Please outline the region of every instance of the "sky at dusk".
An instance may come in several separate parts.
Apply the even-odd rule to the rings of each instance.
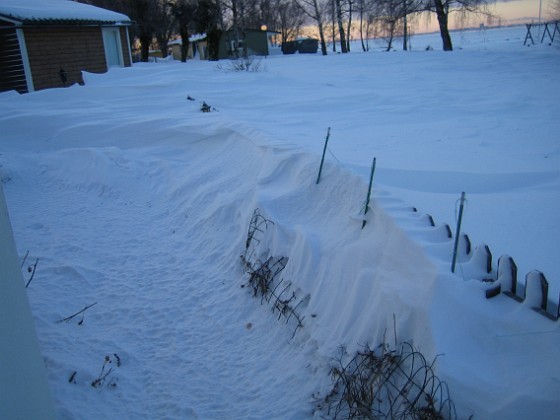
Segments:
[[[514,0],[510,1],[489,1],[488,9],[497,19],[490,20],[484,15],[469,14],[466,21],[460,19],[459,14],[450,14],[450,29],[476,28],[483,24],[487,26],[512,25],[530,23],[539,21],[539,7],[542,21],[550,20],[550,5],[553,0],[542,0],[542,5],[540,0]],[[438,31],[437,19],[434,14],[424,15],[416,20],[416,33]]]
[[[541,5],[541,0],[513,0],[515,1],[498,2],[492,7],[496,12],[498,14],[502,16],[502,20],[506,24],[513,23],[520,20],[524,22],[533,20],[538,22],[539,14],[539,9]],[[541,18],[546,21],[549,17],[550,7],[551,0],[542,0]]]

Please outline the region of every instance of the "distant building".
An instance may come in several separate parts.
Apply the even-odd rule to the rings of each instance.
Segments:
[[[131,57],[128,30],[131,20],[125,15],[88,5],[66,0],[0,0],[0,91],[15,90],[21,93],[31,92],[42,89],[67,86],[76,83],[83,84],[82,71],[97,73],[106,72],[109,68],[131,66]]]
[[[279,40],[280,36],[280,32],[270,31],[265,26],[261,30],[247,29],[238,31],[230,30],[223,33],[220,40],[218,59],[237,58],[247,55],[268,56],[268,55],[281,54],[281,49]]]
[[[196,34],[189,37],[189,44],[187,56],[187,59],[193,59],[208,60],[208,49],[207,38],[206,34]],[[173,59],[177,60],[181,60],[181,54],[182,42],[181,38],[174,40],[169,42],[168,45],[171,47]]]

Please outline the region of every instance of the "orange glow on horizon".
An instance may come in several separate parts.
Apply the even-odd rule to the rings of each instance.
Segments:
[[[472,14],[467,17],[467,21],[461,21],[457,15],[450,14],[450,29],[460,29],[478,27],[482,24],[486,26],[505,26],[535,22],[539,22],[539,12],[540,0],[513,0],[511,1],[501,1],[489,3],[488,9],[492,14],[496,16],[496,19],[490,19],[483,15]],[[416,29],[416,33],[431,32],[438,31],[437,21],[433,15],[427,18],[421,18],[418,23]],[[553,0],[542,0],[541,20],[546,21],[551,19],[550,12],[550,4]]]
[[[535,23],[539,21],[539,12],[540,0],[527,0],[493,1],[489,0],[488,10],[495,18],[491,19],[484,15],[480,14],[469,14],[462,21],[458,13],[451,13],[449,20],[449,29],[454,30],[473,28],[478,28],[482,25],[487,27],[500,26],[520,25],[533,22]],[[409,23],[412,34],[439,32],[438,22],[434,13],[423,13],[422,15],[410,18]],[[552,20],[551,13],[551,4],[553,0],[542,0],[541,19],[544,22]],[[302,36],[310,36],[318,39],[318,35],[316,26],[312,24],[305,27],[300,34]],[[328,42],[332,41],[330,24],[325,26],[325,34]],[[359,33],[356,25],[352,34],[352,39],[359,39]]]

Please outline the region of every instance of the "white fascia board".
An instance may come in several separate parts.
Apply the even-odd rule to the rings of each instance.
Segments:
[[[126,36],[127,48],[129,59],[130,65],[132,66],[133,61],[132,60],[132,56],[131,49],[132,51],[130,40],[128,27],[125,27]],[[124,66],[124,60],[123,62],[123,68]]]
[[[28,91],[29,93],[34,92],[34,86],[32,74],[30,67],[28,52],[27,50],[24,33],[22,28],[16,28],[16,34],[18,39],[22,60]]]
[[[21,21],[20,20],[16,20],[12,18],[5,16],[0,15],[0,19],[7,22],[12,23],[17,26],[17,25],[21,25]]]

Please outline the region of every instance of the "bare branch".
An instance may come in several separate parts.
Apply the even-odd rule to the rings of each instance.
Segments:
[[[25,287],[26,288],[27,288],[33,279],[36,271],[37,266],[39,259],[40,258],[37,258],[35,264],[31,267],[29,267],[30,273],[31,271],[31,276],[28,281]]]
[[[21,264],[21,268],[23,268],[24,265],[27,258],[29,254],[29,250],[28,249],[23,259]]]
[[[93,304],[85,306],[84,308],[77,312],[69,316],[58,321],[59,323],[66,322],[67,322],[78,315],[82,314],[83,313],[88,309],[96,305],[97,303],[98,302],[93,303]]]

